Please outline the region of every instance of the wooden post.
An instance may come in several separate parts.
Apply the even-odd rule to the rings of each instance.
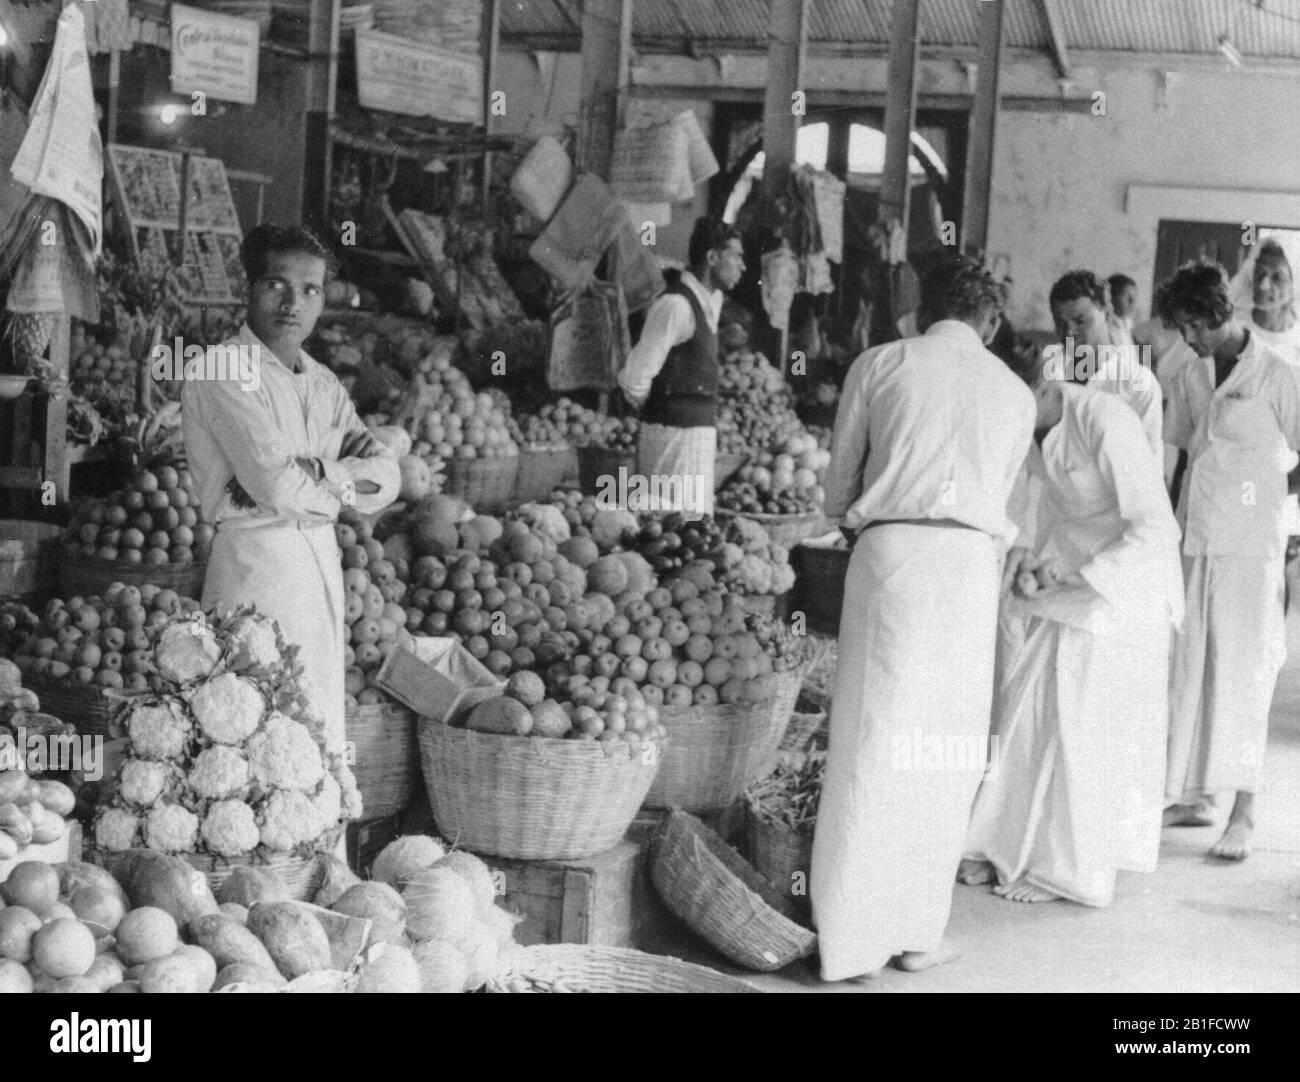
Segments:
[[[301,216],[303,223],[323,233],[330,225],[329,200],[332,172],[332,144],[330,126],[335,110],[338,69],[339,33],[341,0],[312,0],[308,38],[303,203]]]
[[[995,136],[998,107],[1002,38],[1003,0],[985,0],[980,6],[978,70],[970,122],[964,196],[962,245],[964,252],[984,251],[987,245],[989,209]]]
[[[493,131],[493,117],[492,96],[496,86],[499,51],[500,25],[500,0],[485,0],[483,23],[484,53],[484,80],[483,121],[485,138]],[[485,223],[490,224],[492,152],[485,149],[482,161],[482,212]]]
[[[919,65],[918,0],[893,0],[888,86],[885,110],[885,127],[886,141],[878,219],[885,227],[899,221],[906,229],[910,197],[909,164],[916,98],[916,73]]]
[[[763,176],[763,198],[764,216],[769,219],[775,209],[775,202],[787,189],[791,167],[795,164],[798,131],[806,108],[806,89],[803,85],[808,21],[808,0],[772,0],[769,23],[768,80],[764,103],[763,134],[764,167]],[[778,332],[776,347],[781,372],[787,372],[789,363],[789,330]]]
[[[120,92],[121,54],[119,49],[112,48],[109,55],[108,88],[108,94],[106,120],[106,144],[113,144],[117,142],[117,134]]]
[[[47,397],[42,468],[42,480],[56,482],[56,500],[62,503],[70,499],[70,465],[67,452],[67,426],[68,396],[65,392]],[[56,321],[48,350],[52,371],[55,377],[68,376],[71,333],[71,320],[66,314],[60,313]]]
[[[577,151],[577,168],[609,180],[615,134],[622,120],[624,92],[628,84],[631,52],[632,0],[583,0],[581,57],[582,61],[581,107]]]
[[[189,195],[189,182],[191,171],[192,150],[187,148],[181,152],[180,199],[178,215],[177,248],[174,258],[174,265],[179,268],[184,266],[186,254],[186,237]]]

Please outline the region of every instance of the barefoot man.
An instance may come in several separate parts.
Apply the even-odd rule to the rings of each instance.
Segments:
[[[980,761],[947,770],[946,749],[985,747],[988,731],[1002,553],[1015,536],[1005,508],[1014,482],[1030,446],[1035,415],[1033,394],[985,345],[997,327],[1001,296],[996,281],[971,260],[954,260],[933,270],[922,284],[921,335],[877,347],[857,358],[845,382],[826,481],[826,513],[858,533],[845,586],[827,768],[814,843],[811,888],[823,979],[833,981],[873,974],[894,957],[903,969],[922,969],[956,953],[943,939],[969,815],[982,770]]]
[[[998,880],[995,892],[1014,902],[1041,902],[1063,898],[1093,907],[1110,904],[1118,870],[1154,872],[1159,849],[1167,730],[1167,683],[1171,625],[1182,620],[1183,592],[1178,530],[1163,483],[1160,463],[1150,453],[1139,419],[1116,397],[1063,379],[1050,361],[1042,371],[1029,373],[1038,407],[1036,441],[1025,467],[1042,485],[1035,523],[1018,522],[1023,531],[1009,556],[1003,583],[1008,622],[1018,621],[1012,646],[1005,637],[993,712],[995,761],[975,801],[961,880],[970,884]]]
[[[1166,811],[1166,825],[1209,825],[1208,798],[1228,790],[1237,794],[1225,831],[1210,854],[1230,861],[1248,856],[1255,796],[1260,783],[1271,699],[1286,650],[1283,605],[1283,508],[1287,490],[1286,473],[1300,444],[1300,392],[1289,366],[1234,317],[1226,272],[1217,264],[1201,262],[1182,266],[1162,291],[1161,318],[1177,328],[1198,359],[1184,368],[1173,386],[1165,439],[1188,452],[1188,465],[1179,504],[1186,586],[1186,624],[1176,641],[1171,669],[1169,758],[1166,796],[1175,804]]]

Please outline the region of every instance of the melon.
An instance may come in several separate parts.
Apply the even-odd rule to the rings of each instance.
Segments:
[[[165,957],[154,959],[145,965],[139,975],[140,991],[147,994],[192,994],[200,991],[192,964],[185,958],[174,954]]]
[[[74,915],[89,927],[96,937],[113,933],[125,915],[125,906],[119,892],[113,893],[96,884],[77,888],[71,896],[68,904]]]
[[[25,967],[16,961],[6,958],[0,958],[0,994],[13,993],[25,994],[33,992],[33,980],[31,975]]]
[[[407,908],[403,897],[392,887],[384,883],[374,881],[359,884],[349,889],[331,908],[333,912],[373,921],[372,942],[403,943],[405,934],[407,918]]]
[[[193,976],[196,992],[207,993],[212,989],[217,977],[218,967],[213,955],[198,945],[183,945],[174,952],[172,957],[184,960],[190,968]]]
[[[58,979],[47,991],[57,994],[98,994],[101,990],[97,984],[83,976]]]
[[[123,852],[112,863],[109,870],[125,889],[132,908],[151,907],[163,909],[173,917],[177,925],[183,927],[197,917],[217,912],[217,904],[205,876],[182,858],[149,850],[137,849]]]
[[[395,944],[378,944],[369,953],[369,957],[360,970],[356,993],[421,993],[423,984],[419,965],[409,949]]]
[[[330,968],[332,960],[330,944],[324,928],[305,910],[291,901],[258,902],[249,911],[248,929],[262,941],[280,973],[290,980],[309,972]]]
[[[59,892],[59,877],[57,871],[50,864],[34,861],[24,861],[12,866],[7,878],[0,886],[0,898],[9,906],[21,906],[42,917],[46,917],[58,902]]]
[[[124,968],[118,958],[111,954],[103,953],[98,955],[85,975],[86,979],[95,983],[100,992],[107,992],[124,980]]]
[[[370,872],[373,879],[399,889],[419,872],[434,865],[445,856],[446,851],[437,839],[426,835],[405,835],[394,840],[384,848],[374,862]]]
[[[218,890],[217,900],[223,903],[234,903],[250,909],[259,902],[290,901],[290,893],[285,883],[276,875],[267,869],[250,866],[240,866],[235,868]]]
[[[165,910],[151,906],[142,906],[127,913],[116,929],[116,953],[127,966],[137,966],[172,954],[180,943],[176,920]]]
[[[465,956],[450,943],[439,938],[416,944],[412,951],[420,972],[423,993],[461,993],[469,977],[469,969]]]
[[[93,864],[79,861],[69,861],[54,866],[59,878],[59,889],[62,896],[70,898],[80,887],[93,886],[115,894],[126,908],[127,904],[127,897],[121,886],[108,870]]]
[[[239,963],[226,966],[219,970],[212,989],[216,991],[233,984],[247,985],[249,991],[273,991],[286,984],[285,978],[273,967],[261,967]]]
[[[6,959],[21,963],[27,962],[31,957],[31,945],[33,936],[43,926],[41,918],[23,906],[10,905],[0,910],[0,959]]]
[[[407,908],[406,928],[409,935],[416,940],[445,939],[453,942],[461,938],[475,918],[475,904],[474,893],[461,874],[449,867],[434,867],[419,873],[402,892]]]
[[[328,909],[349,889],[363,881],[341,860],[332,854],[322,854],[317,858],[321,877],[321,884],[312,899],[314,904]]]
[[[191,923],[188,929],[189,937],[195,945],[204,949],[213,959],[218,968],[236,964],[245,964],[264,969],[274,968],[275,963],[267,950],[256,936],[239,922],[224,914],[204,916]]]
[[[31,939],[32,962],[44,973],[56,979],[82,976],[90,970],[96,959],[96,949],[93,935],[87,927],[74,918],[61,918],[49,922],[39,929]]]
[[[220,913],[231,918],[242,926],[246,924],[248,915],[248,909],[244,906],[239,904],[226,902],[218,904]]]

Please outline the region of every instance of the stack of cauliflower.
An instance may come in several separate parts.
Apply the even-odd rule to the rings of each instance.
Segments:
[[[160,696],[135,701],[124,718],[130,744],[111,803],[101,809],[95,825],[95,842],[102,850],[121,851],[141,845],[168,853],[205,852],[229,859],[257,851],[281,853],[329,848],[341,823],[361,815],[361,799],[351,772],[341,756],[325,751],[323,720],[300,686],[294,648],[286,648],[274,623],[245,608],[216,623],[196,614],[165,627],[156,647],[156,662],[168,690]]]

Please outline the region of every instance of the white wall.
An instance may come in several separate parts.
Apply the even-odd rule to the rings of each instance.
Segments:
[[[990,256],[1008,255],[1015,286],[1010,316],[1017,327],[1048,327],[1047,294],[1054,279],[1071,268],[1086,267],[1102,275],[1123,272],[1137,280],[1141,313],[1150,305],[1158,218],[1214,221],[1257,220],[1259,225],[1300,226],[1300,222],[1257,218],[1300,205],[1300,78],[1231,71],[1187,71],[1176,74],[1163,109],[1160,103],[1161,77],[1157,71],[1106,71],[1097,88],[1106,93],[1106,114],[1001,112],[995,148],[989,241]],[[1152,197],[1145,187],[1192,189]],[[1130,187],[1142,194],[1130,200]]]

